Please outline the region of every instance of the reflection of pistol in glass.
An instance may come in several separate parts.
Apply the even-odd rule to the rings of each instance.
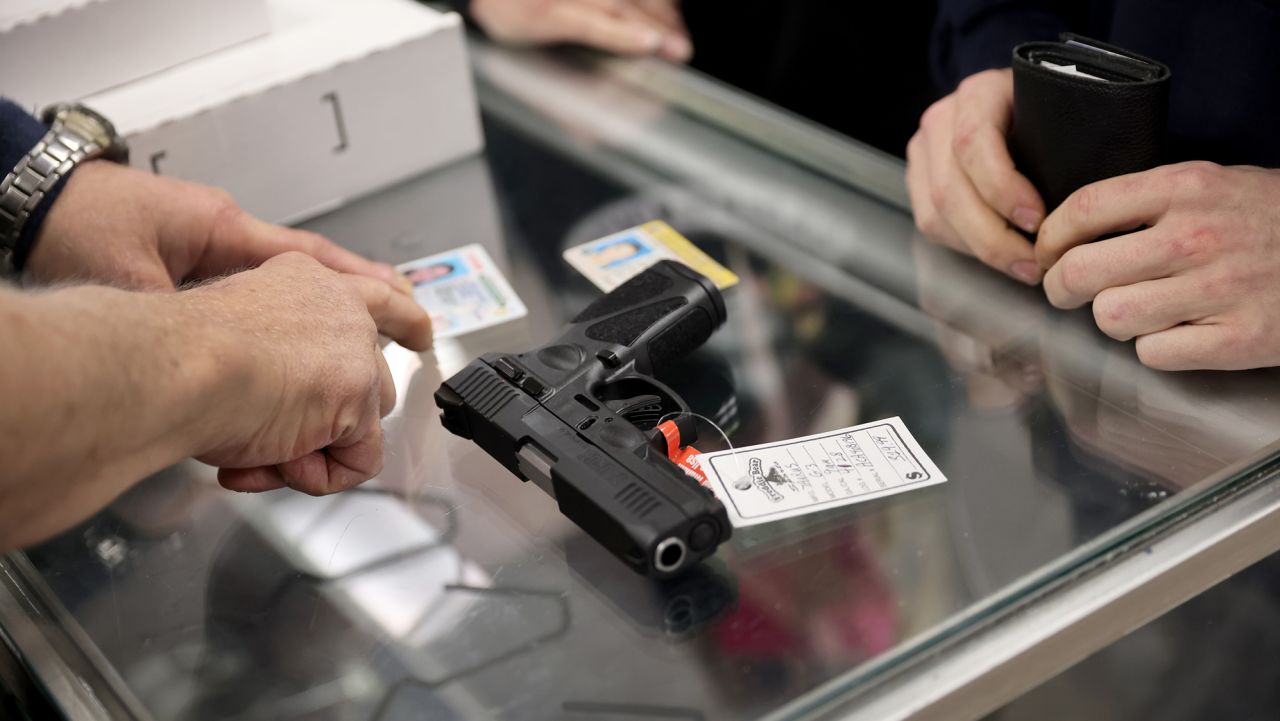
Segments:
[[[489,354],[477,359],[443,384],[436,396],[446,429],[472,440],[518,477],[530,480],[556,499],[562,513],[637,572],[656,577],[671,576],[711,554],[732,532],[722,503],[670,460],[668,440],[657,426],[665,417],[688,412],[683,400],[651,376],[657,368],[683,357],[702,345],[726,318],[721,292],[707,278],[677,262],[661,261],[585,308],[560,337],[547,346],[519,354]],[[695,442],[693,424],[678,421],[682,444]]]

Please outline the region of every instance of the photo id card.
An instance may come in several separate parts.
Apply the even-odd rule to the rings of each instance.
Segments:
[[[430,314],[435,339],[449,338],[494,326],[526,316],[528,311],[481,244],[473,244],[399,265],[397,269],[413,283],[413,298]]]
[[[723,502],[735,527],[749,526],[835,508],[941,483],[947,479],[922,450],[899,417],[801,438],[705,454],[696,457],[712,491]]]
[[[678,261],[706,276],[722,291],[740,282],[738,277],[698,248],[664,221],[651,221],[646,223],[567,250],[562,254],[565,260],[601,290],[607,293],[661,260],[667,259]]]

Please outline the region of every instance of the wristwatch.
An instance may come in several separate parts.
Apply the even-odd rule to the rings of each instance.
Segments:
[[[96,157],[123,163],[128,159],[128,147],[109,121],[98,113],[81,104],[63,103],[45,108],[40,119],[50,126],[48,131],[30,152],[26,154],[0,184],[0,272],[7,275],[15,273],[16,254],[24,226],[47,192],[52,188],[78,164]]]

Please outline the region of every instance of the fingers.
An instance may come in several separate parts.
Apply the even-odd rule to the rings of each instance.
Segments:
[[[232,491],[250,493],[263,492],[282,488],[286,486],[284,479],[280,473],[274,466],[250,468],[220,468],[217,474],[218,482],[225,488]]]
[[[1169,236],[1157,227],[1071,248],[1047,272],[1044,279],[1044,288],[1050,303],[1060,308],[1075,308],[1091,301],[1105,289],[1127,286],[1144,281],[1168,277],[1187,267],[1187,244]]]
[[[290,461],[273,466],[249,468],[221,468],[218,472],[219,483],[229,490],[240,492],[264,492],[285,487],[314,496],[326,495],[346,490],[372,478],[382,470],[385,441],[383,429],[375,417],[364,423],[350,439],[341,439],[326,449],[311,452]]]
[[[384,281],[396,291],[411,296],[413,288],[411,283],[391,265],[372,261],[345,249],[321,235],[307,231],[275,226],[254,218],[252,223],[261,227],[263,235],[278,237],[278,242],[289,250],[299,250],[307,253],[331,269],[345,273],[363,276]]]
[[[361,430],[352,440],[336,443],[324,450],[309,453],[297,459],[278,465],[278,469],[287,486],[294,490],[314,496],[321,496],[344,491],[368,480],[381,472],[385,440],[381,425],[376,420],[363,425]]]
[[[930,198],[930,184],[931,162],[926,148],[927,142],[919,131],[911,139],[907,147],[906,183],[917,230],[926,237],[936,242],[968,254],[968,250],[959,239],[954,230],[937,211]]]
[[[255,264],[277,254],[294,250],[306,253],[330,268],[340,272],[382,280],[395,290],[408,295],[412,295],[412,285],[391,265],[372,261],[345,249],[317,233],[273,225],[246,214],[246,233],[249,252],[257,257]]]
[[[382,352],[377,351],[380,378],[379,393],[380,398],[379,409],[379,416],[384,417],[391,413],[395,406],[397,393],[394,380],[385,356]]]
[[[394,340],[410,350],[423,351],[430,349],[432,342],[432,333],[430,317],[412,298],[392,291],[387,284],[360,275],[342,275],[342,279],[356,292],[365,304],[380,333]]]
[[[674,0],[476,0],[472,0],[471,15],[490,36],[511,43],[577,43],[624,55],[659,55],[674,62],[686,62],[693,53],[687,33]]]
[[[377,353],[379,366],[378,415],[366,407],[363,422],[346,437],[340,437],[329,446],[277,465],[244,469],[220,469],[218,473],[219,482],[227,489],[242,492],[262,492],[285,487],[314,496],[327,495],[349,489],[375,476],[382,469],[385,439],[378,417],[387,415],[395,406],[395,388],[389,367],[381,353]]]
[[[1136,351],[1141,362],[1151,368],[1170,371],[1204,369],[1238,370],[1254,366],[1247,364],[1239,365],[1239,359],[1228,356],[1233,348],[1227,326],[1216,324],[1184,324],[1159,332],[1140,337],[1136,342]]]
[[[654,54],[661,49],[665,37],[660,27],[654,22],[639,22],[633,17],[616,15],[603,9],[596,3],[561,3],[554,4],[548,13],[549,40],[581,43],[603,50],[625,55],[643,55]]]
[[[376,419],[367,425],[364,432],[350,441],[341,440],[328,448],[329,471],[331,483],[336,483],[340,489],[349,488],[371,478],[380,472],[383,467],[385,439],[381,423]]]
[[[1192,281],[1184,278],[1169,278],[1142,282],[1121,287],[1112,287],[1100,292],[1094,300],[1092,309],[1098,328],[1111,337],[1123,341],[1172,328],[1182,323],[1199,321],[1218,309],[1218,304],[1198,292]]]
[[[928,201],[939,218],[937,225],[943,226],[944,232],[938,237],[941,241],[969,255],[974,254],[968,243],[948,217],[949,207],[955,203],[948,200],[951,177],[956,171],[951,149],[951,130],[954,114],[954,102],[943,102],[937,104],[926,112],[926,118],[931,112],[936,118],[928,125],[923,120],[921,130],[924,152],[928,159],[924,180]],[[952,241],[947,243],[945,231],[949,231]]]
[[[1078,189],[1047,217],[1041,226],[1036,245],[1036,256],[1041,268],[1049,268],[1072,248],[1107,234],[1132,230],[1144,225],[1154,225],[1169,207],[1170,199],[1169,189],[1160,177],[1167,170],[1158,169],[1101,180]]]
[[[226,195],[216,195],[220,200],[216,202],[209,224],[208,242],[193,271],[201,277],[208,277],[258,265],[275,256],[292,251],[305,253],[333,270],[377,279],[387,283],[394,289],[408,295],[412,295],[412,285],[390,265],[371,261],[341,247],[320,235],[312,232],[279,226],[263,221],[241,210]]]
[[[1023,227],[1034,227],[1043,213],[1043,203],[1028,181],[1015,171],[1004,141],[1011,119],[1012,77],[1010,71],[990,71],[967,78],[958,91],[931,106],[921,118],[920,129],[908,148],[909,155],[908,182],[918,226],[931,238],[968,251],[985,263],[1030,286],[1038,283],[1043,275],[1030,242],[1008,224],[1012,221]]]
[[[665,31],[664,38],[658,52],[660,56],[669,61],[677,63],[686,63],[692,58],[693,50],[688,31],[682,17],[677,3],[672,0],[635,0],[633,7],[661,25]]]
[[[936,210],[944,217],[969,251],[987,265],[997,269],[1026,284],[1033,285],[1040,281],[1041,271],[1035,260],[1035,252],[1030,242],[1016,231],[1008,226],[1007,222],[983,201],[964,172],[954,160],[950,140],[941,133],[930,133],[927,137],[930,160],[930,198]],[[937,167],[932,164],[935,158],[942,160]]]
[[[959,164],[985,203],[1005,219],[1026,232],[1036,233],[1045,213],[1043,201],[1029,180],[1016,170],[1007,145],[1007,137],[1012,117],[1013,91],[1011,69],[979,73],[968,78],[957,89],[953,150]]]

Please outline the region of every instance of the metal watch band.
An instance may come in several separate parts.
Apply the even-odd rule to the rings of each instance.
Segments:
[[[50,189],[79,162],[105,154],[106,148],[95,138],[101,135],[101,130],[90,126],[91,120],[71,114],[56,118],[49,130],[37,144],[0,183],[0,273],[8,275],[15,272],[15,254],[19,238],[28,219]]]

